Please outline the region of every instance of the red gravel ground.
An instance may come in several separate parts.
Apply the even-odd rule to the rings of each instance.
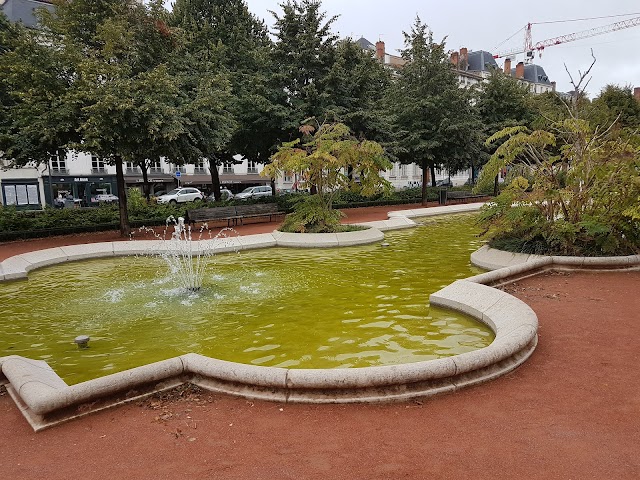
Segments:
[[[640,324],[640,272],[548,273],[507,286],[506,290],[524,300],[535,310],[540,320],[539,345],[531,358],[519,369],[500,379],[452,394],[416,401],[385,405],[289,405],[251,401],[186,389],[96,414],[35,434],[6,393],[0,395],[0,452],[3,479],[45,479],[281,479],[640,479]]]

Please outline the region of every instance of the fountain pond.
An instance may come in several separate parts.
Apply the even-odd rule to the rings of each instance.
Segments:
[[[0,283],[0,331],[0,356],[18,355],[47,361],[68,385],[191,352],[240,363],[291,368],[341,368],[410,363],[460,354],[490,345],[495,334],[482,323],[458,313],[428,306],[429,294],[457,280],[481,272],[469,264],[470,253],[480,248],[474,214],[427,218],[419,228],[386,233],[387,248],[375,245],[333,249],[289,249],[277,248],[208,256],[200,289],[189,289],[179,283],[160,257],[125,257],[68,263],[30,272],[28,281]],[[78,349],[72,340],[79,335],[91,336],[90,348]]]

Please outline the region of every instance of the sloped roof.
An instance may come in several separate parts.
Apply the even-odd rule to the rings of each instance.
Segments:
[[[489,71],[492,69],[497,69],[499,68],[493,56],[490,52],[482,50],[477,51],[472,51],[468,53],[468,71]]]
[[[355,42],[364,50],[376,50],[376,46],[371,42],[363,37],[362,37]]]
[[[535,64],[528,64],[524,66],[524,80],[534,83],[542,84],[551,85],[551,83],[543,68],[539,65]],[[516,73],[516,69],[512,67],[511,71],[511,75],[515,77]]]
[[[34,10],[40,8],[45,8],[50,11],[54,11],[55,7],[47,0],[5,0],[0,6],[0,10],[7,16],[10,21],[15,22],[21,22],[28,27],[35,27],[37,24],[37,20],[34,13]]]

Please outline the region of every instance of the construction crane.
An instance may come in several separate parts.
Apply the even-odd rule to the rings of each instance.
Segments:
[[[519,54],[525,53],[528,60],[531,60],[534,56],[536,51],[541,55],[545,48],[552,46],[575,41],[616,31],[640,25],[640,16],[603,26],[569,34],[541,41],[533,45],[531,29],[534,23],[529,23],[524,27],[525,31],[525,37],[524,48],[520,47],[509,51],[501,52],[495,55],[494,58],[512,57]]]

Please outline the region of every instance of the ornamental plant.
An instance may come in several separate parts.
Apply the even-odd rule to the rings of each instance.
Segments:
[[[477,190],[489,187],[497,173],[504,168],[510,169],[511,182],[495,200],[483,208],[481,219],[491,246],[526,253],[589,256],[616,255],[628,255],[640,252],[640,151],[631,140],[638,134],[626,138],[611,134],[613,124],[604,129],[571,115],[567,119],[553,124],[552,129],[532,131],[522,126],[503,129],[488,139],[487,144],[503,142],[497,149],[481,173]]]
[[[288,216],[282,228],[284,231],[301,232],[334,232],[339,230],[341,213],[332,209],[333,203],[339,190],[349,190],[368,197],[383,191],[390,191],[392,185],[381,176],[381,172],[392,167],[385,155],[382,146],[376,142],[356,139],[347,126],[341,123],[321,124],[317,130],[312,125],[305,125],[300,129],[304,138],[282,144],[271,158],[272,162],[263,169],[262,175],[273,178],[286,172],[298,172],[303,177],[299,187],[311,190],[314,194],[303,199],[295,205],[293,214]]]

